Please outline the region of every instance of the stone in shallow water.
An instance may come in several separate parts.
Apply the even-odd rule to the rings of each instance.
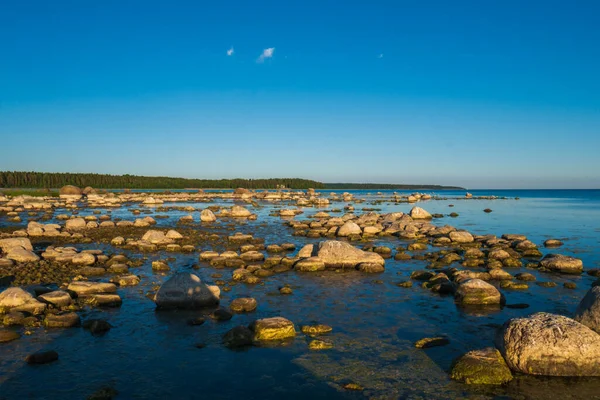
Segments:
[[[415,343],[415,347],[418,348],[428,348],[442,346],[449,344],[449,340],[447,338],[443,337],[434,337],[432,338],[425,338],[421,339],[416,342]]]
[[[257,301],[253,298],[238,298],[231,301],[230,307],[232,311],[240,313],[254,311],[257,307]]]
[[[254,332],[254,340],[278,340],[292,338],[296,335],[294,324],[286,318],[280,317],[274,317],[270,318],[266,318],[257,320],[252,323],[249,328]]]
[[[470,279],[460,284],[456,291],[455,298],[458,304],[479,305],[498,305],[504,303],[504,298],[500,292],[492,285],[479,279]]]
[[[44,326],[48,328],[67,328],[79,326],[81,321],[79,315],[73,312],[68,313],[58,314],[47,314],[43,322]]]
[[[248,328],[244,326],[238,326],[233,328],[225,334],[222,341],[225,346],[232,349],[250,346],[253,344],[253,335],[252,331]]]
[[[9,330],[2,330],[4,329],[0,330],[0,343],[4,343],[12,341],[20,338],[20,336],[17,332]]]
[[[597,358],[600,353],[600,336],[590,328],[572,319],[563,316],[547,313],[537,313],[528,317],[522,318],[515,318],[508,320],[498,332],[495,339],[495,344],[512,370],[526,374],[553,376],[600,376],[600,363]]]
[[[511,381],[513,378],[512,374],[505,361],[498,350],[491,348],[486,349],[470,351],[455,361],[450,374],[452,379],[469,384],[479,384],[500,385]]]
[[[333,348],[333,344],[330,342],[319,340],[312,340],[309,344],[308,346],[310,350],[322,350],[329,349]]]
[[[305,325],[301,327],[301,331],[305,334],[312,336],[320,335],[323,334],[331,332],[333,329],[332,327],[327,325],[322,324],[318,324],[316,325]]]
[[[600,333],[600,287],[596,286],[589,290],[580,303],[575,313],[574,319],[580,323],[588,327],[598,333]]]
[[[29,364],[44,364],[56,361],[60,357],[56,351],[51,350],[49,351],[37,352],[26,357],[26,362]]]
[[[158,308],[177,308],[190,309],[214,306],[219,303],[219,296],[216,288],[212,288],[203,283],[197,275],[184,272],[176,274],[164,283],[157,292],[155,301]]]

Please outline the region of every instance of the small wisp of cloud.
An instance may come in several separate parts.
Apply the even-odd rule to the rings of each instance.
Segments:
[[[380,53],[377,58],[381,59],[382,58],[384,57],[383,53]]]
[[[268,58],[272,58],[274,53],[275,49],[273,46],[272,48],[268,48],[263,50],[262,54],[258,57],[257,62],[258,63],[262,63]]]
[[[227,56],[232,56],[234,53],[234,48],[232,47],[228,50],[227,51]]]

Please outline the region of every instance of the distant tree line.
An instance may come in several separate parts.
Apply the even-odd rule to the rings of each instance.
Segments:
[[[367,189],[375,190],[379,189],[386,190],[386,189],[391,190],[464,190],[464,188],[455,186],[429,185],[419,185],[397,184],[361,183],[325,183],[325,189],[341,190],[342,189],[362,189],[369,190]]]
[[[249,189],[275,189],[279,188],[300,189],[306,189],[310,188],[321,189],[325,187],[323,183],[311,180],[292,178],[250,179],[221,179],[217,180],[176,178],[168,177],[152,177],[128,175],[116,175],[85,173],[56,173],[9,171],[0,171],[0,188],[59,188],[66,185],[75,185],[83,188],[87,186],[100,189],[204,189],[208,188],[233,189],[241,187]]]

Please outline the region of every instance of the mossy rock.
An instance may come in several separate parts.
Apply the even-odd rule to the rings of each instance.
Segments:
[[[452,379],[468,384],[497,385],[501,385],[511,381],[513,376],[505,361],[498,350],[491,348],[486,349],[470,351],[455,361],[450,374]]]

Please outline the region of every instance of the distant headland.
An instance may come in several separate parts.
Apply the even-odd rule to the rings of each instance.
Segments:
[[[239,179],[195,179],[168,177],[98,174],[92,173],[63,173],[12,171],[0,171],[0,188],[59,188],[66,185],[74,185],[82,187],[89,186],[100,189],[121,189],[126,188],[137,189],[233,189],[241,187],[249,189],[306,189],[310,188],[319,189],[370,189],[375,190],[379,189],[416,190],[465,190],[461,187],[452,186],[413,184],[348,183],[324,183],[312,180],[297,178]]]

